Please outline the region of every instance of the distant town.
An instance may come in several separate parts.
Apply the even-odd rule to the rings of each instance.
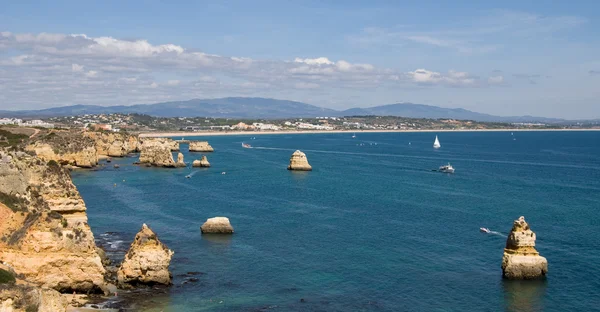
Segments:
[[[156,132],[165,131],[206,132],[273,131],[304,131],[311,130],[323,131],[358,130],[465,130],[520,129],[559,129],[600,128],[600,124],[586,123],[560,124],[528,123],[502,123],[447,119],[408,118],[388,116],[365,116],[331,117],[325,116],[313,118],[273,119],[266,120],[256,119],[216,118],[198,117],[156,117],[140,114],[87,114],[83,115],[26,120],[13,118],[0,118],[0,125],[12,125],[30,127],[53,128],[78,128],[94,130],[118,132]]]

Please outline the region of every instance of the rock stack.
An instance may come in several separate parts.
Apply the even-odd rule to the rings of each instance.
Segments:
[[[204,154],[200,160],[194,160],[192,164],[193,167],[210,167],[210,163],[208,161],[206,156]]]
[[[212,146],[206,141],[190,141],[189,146],[189,151],[192,152],[213,152],[214,150]]]
[[[184,161],[184,157],[182,153],[178,153],[177,162],[175,166],[178,167],[185,167],[186,165]]]
[[[312,169],[311,165],[308,163],[306,155],[302,152],[298,150],[296,150],[292,155],[290,159],[290,163],[287,169],[289,170],[304,171],[311,171]]]
[[[173,158],[171,151],[173,147],[172,141],[164,140],[157,140],[153,139],[151,140],[145,139],[141,147],[139,162],[145,164],[153,166],[164,167],[182,167],[186,165],[183,161],[183,154],[179,153],[178,156],[177,163]]]
[[[509,279],[534,279],[544,277],[548,270],[547,259],[539,255],[535,248],[536,235],[529,227],[529,226],[522,215],[518,220],[515,220],[512,228],[507,240],[502,263],[503,277]]]
[[[208,233],[217,234],[233,234],[234,230],[230,223],[229,219],[225,217],[215,217],[213,218],[209,218],[201,227],[201,232],[204,234],[210,234]]]
[[[160,242],[156,234],[144,223],[142,228],[137,234],[126,255],[124,260],[117,273],[117,277],[119,285],[124,286],[135,284],[161,284],[170,285],[172,276],[169,270],[169,265],[174,252],[167,248],[167,246]]]

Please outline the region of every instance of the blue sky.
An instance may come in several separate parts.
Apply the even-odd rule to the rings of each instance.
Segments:
[[[405,102],[464,108],[497,115],[532,115],[569,118],[600,118],[600,29],[599,24],[600,4],[595,1],[502,1],[289,1],[97,1],[57,1],[42,3],[30,1],[4,1],[0,6],[0,104],[2,109],[28,109],[77,104],[122,105],[187,99],[232,96],[257,96],[296,100],[335,109]]]

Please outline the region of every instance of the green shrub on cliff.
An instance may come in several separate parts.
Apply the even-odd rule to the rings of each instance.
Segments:
[[[14,195],[5,193],[1,191],[0,192],[0,203],[4,204],[14,212],[23,211],[27,210],[26,209],[24,200]]]
[[[13,284],[16,282],[15,278],[11,272],[1,269],[0,270],[0,284]]]

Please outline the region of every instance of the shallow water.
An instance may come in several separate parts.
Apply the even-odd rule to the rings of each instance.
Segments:
[[[250,136],[207,137],[216,152],[207,154],[212,168],[157,169],[130,165],[138,158],[112,159],[122,167],[115,169],[110,165],[96,172],[82,171],[73,172],[74,181],[87,203],[89,222],[97,239],[115,246],[114,255],[122,254],[144,222],[148,224],[175,253],[171,266],[175,283],[167,295],[156,296],[145,311],[536,311],[596,310],[600,305],[598,270],[600,259],[599,241],[600,175],[600,132],[518,132],[513,136],[508,132],[438,133],[442,149],[431,148],[435,133],[357,133],[355,140],[346,134],[262,135],[251,141]],[[543,282],[510,282],[502,280],[500,265],[506,236],[514,220],[523,214],[538,236],[537,250],[549,260],[549,277]],[[231,236],[201,236],[199,227],[209,216],[229,216],[236,233]],[[310,172],[290,172],[285,169],[292,151],[304,150],[314,170]],[[451,176],[431,171],[450,161],[457,171]],[[181,145],[187,163],[200,157],[202,153],[188,153],[186,144]],[[186,272],[201,271],[196,283],[186,283]],[[487,227],[498,233],[481,234],[478,227]],[[251,143],[256,149],[242,149],[241,142]]]

